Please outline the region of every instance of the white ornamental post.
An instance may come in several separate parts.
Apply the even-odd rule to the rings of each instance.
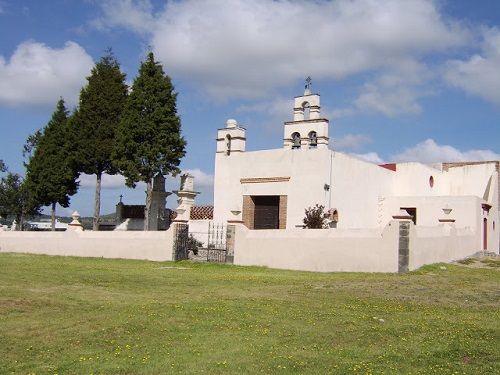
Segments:
[[[80,218],[80,213],[79,215],[78,211],[74,211],[72,215],[71,216],[73,220],[72,221],[72,222],[68,224],[68,230],[73,231],[84,231],[83,226],[79,220]]]

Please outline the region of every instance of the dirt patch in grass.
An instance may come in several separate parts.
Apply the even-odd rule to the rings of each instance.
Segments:
[[[480,252],[472,256],[454,262],[454,264],[471,268],[482,268],[495,269],[500,270],[500,255],[496,254]]]
[[[469,265],[475,263],[477,260],[473,258],[464,258],[466,259],[459,260],[456,262],[462,265]]]
[[[489,267],[498,268],[500,268],[500,258],[493,258],[495,259],[489,258],[484,259],[480,260],[481,263]]]

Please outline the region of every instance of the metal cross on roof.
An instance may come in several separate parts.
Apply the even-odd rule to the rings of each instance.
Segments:
[[[309,89],[310,91],[312,79],[310,76],[308,76],[305,81],[306,81],[305,89]]]

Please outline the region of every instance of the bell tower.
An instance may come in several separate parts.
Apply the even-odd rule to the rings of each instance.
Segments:
[[[293,121],[284,122],[284,132],[283,147],[286,149],[303,149],[328,148],[329,137],[328,136],[328,130],[329,120],[320,117],[320,94],[311,94],[311,79],[309,76],[306,80],[305,90],[302,96],[295,97],[293,112],[294,110]]]
[[[229,119],[226,123],[226,128],[218,129],[217,138],[217,153],[223,154],[229,156],[233,153],[245,152],[246,141],[246,137],[245,135],[246,129],[239,126],[238,125],[237,121],[233,119]]]

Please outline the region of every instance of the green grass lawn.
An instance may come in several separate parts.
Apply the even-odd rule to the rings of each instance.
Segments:
[[[476,269],[450,265],[432,265],[407,274],[338,273],[323,274],[210,264],[156,262],[0,254],[0,373],[5,374],[163,374],[172,373],[207,374],[255,374],[260,373],[307,374],[496,374],[500,373],[500,273],[498,268]]]

